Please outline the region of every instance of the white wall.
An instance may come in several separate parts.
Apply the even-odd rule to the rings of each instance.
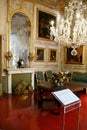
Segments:
[[[6,67],[6,64],[5,53],[7,50],[7,0],[0,0],[0,35],[2,35],[2,69]]]

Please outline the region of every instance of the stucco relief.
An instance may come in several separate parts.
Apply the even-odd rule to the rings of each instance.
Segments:
[[[19,1],[21,0],[9,0],[9,11],[11,11],[15,9],[20,8],[22,6],[21,3],[23,4],[24,3]]]
[[[55,42],[46,41],[40,40],[36,40],[35,38],[34,43],[34,44],[39,46],[40,45],[49,46],[58,47],[58,44]],[[44,43],[44,44],[43,45],[43,43]]]
[[[44,5],[52,9],[58,10],[63,12],[64,10],[65,5],[67,4],[68,0],[25,0],[29,2],[30,1],[36,3],[34,2],[39,3],[42,5]]]
[[[33,4],[29,2],[26,2],[22,1],[21,3],[21,0],[9,0],[8,9],[9,13],[10,12],[12,11],[20,8],[25,10],[30,13],[34,13],[32,12],[33,8]]]
[[[28,14],[30,14],[34,13],[32,12],[33,8],[33,4],[28,2],[24,2],[24,6],[23,6],[25,10],[28,10],[26,11],[30,13]]]
[[[20,56],[18,56],[19,51],[15,52],[16,51],[12,51],[12,49],[13,47],[11,46],[16,46],[17,47],[17,44],[19,47],[19,44],[16,43],[21,43],[21,49],[22,49],[24,45],[27,51],[22,50],[22,53],[23,51],[24,55],[27,55],[27,57],[25,56],[26,61],[25,63],[25,67],[28,67],[29,65],[28,60],[30,59],[27,59],[27,58],[29,54],[29,49],[31,48],[32,50],[32,44],[31,46],[32,40],[33,24],[32,20],[33,22],[33,3],[23,1],[19,0],[8,0],[8,44],[7,51],[11,53],[13,56],[13,61],[9,62],[10,63],[6,62],[8,63],[7,67],[15,67],[17,66],[16,63],[18,60]],[[15,24],[15,22],[13,23],[12,18],[16,13],[18,13],[21,12],[19,13],[27,17],[27,21],[26,19],[25,23],[23,23],[24,21],[23,16],[21,20],[19,19]],[[28,26],[28,22],[27,22],[29,19],[30,23],[29,23],[30,25]],[[17,22],[18,23],[20,24],[19,28],[18,26]],[[12,45],[10,44],[14,43],[16,44]],[[22,20],[22,25],[21,27],[21,22]],[[15,25],[10,25],[12,24],[14,24]],[[32,35],[31,36],[31,37],[28,36]],[[17,53],[17,56],[15,55]],[[32,30],[31,28],[32,26]],[[19,48],[15,48],[17,49]],[[14,54],[12,53],[16,53]],[[14,41],[15,39],[15,42]],[[27,44],[28,43],[30,44]]]

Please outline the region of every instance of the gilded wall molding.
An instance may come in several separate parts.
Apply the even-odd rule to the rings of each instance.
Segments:
[[[8,20],[12,20],[11,19],[14,13],[18,12],[22,12],[23,13],[27,16],[32,19],[33,9],[33,4],[29,2],[25,2],[20,0],[8,0]]]
[[[58,11],[62,14],[64,13],[64,9],[66,5],[67,6],[69,1],[71,0],[23,0],[29,2],[36,3],[46,6],[49,8],[54,9]],[[83,0],[83,4],[87,4],[87,0]]]
[[[34,43],[36,46],[41,45],[43,45],[44,42],[44,46],[47,46],[45,47],[49,46],[58,47],[58,44],[55,42],[46,41],[40,40],[35,39],[34,42]]]
[[[69,0],[24,0],[24,1],[36,3],[40,4],[49,8],[54,9],[60,12],[60,13],[64,13],[64,8],[68,3]]]
[[[10,48],[10,36],[11,26],[12,16],[16,13],[21,13],[28,17],[30,21],[31,25],[31,37],[30,46],[30,50],[32,50],[33,46],[32,42],[33,43],[32,39],[33,35],[33,21],[32,23],[33,19],[33,15],[34,11],[33,3],[27,2],[26,2],[23,0],[8,0],[8,6],[7,4],[8,7],[7,14],[8,12],[7,17],[8,15],[7,22],[8,29],[7,36],[8,34],[7,39],[7,44],[8,48],[7,46],[7,52],[10,52],[11,55]],[[10,62],[8,63],[8,58],[6,59],[8,64],[7,64],[7,68],[11,67],[10,66]]]

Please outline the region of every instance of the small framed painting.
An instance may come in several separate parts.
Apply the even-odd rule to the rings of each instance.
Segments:
[[[48,54],[48,61],[51,62],[56,62],[57,60],[57,49],[49,49]]]
[[[35,49],[36,55],[36,61],[43,62],[44,62],[45,56],[45,51],[44,53],[45,49],[43,48],[36,47]]]
[[[51,40],[50,37],[50,33],[51,21],[55,22],[54,23],[55,28],[56,26],[56,16],[54,13],[53,16],[51,12],[51,14],[40,10],[38,8],[37,11],[37,28],[38,26],[37,31],[37,38],[41,38],[47,40],[45,39]]]
[[[68,64],[85,64],[83,63],[84,59],[83,54],[83,50],[84,48],[82,44],[81,46],[75,49],[75,51],[74,50],[72,55],[72,50],[74,49],[70,48],[72,47],[68,48],[66,46],[65,51],[65,63]],[[75,56],[74,52],[75,53],[77,54]]]

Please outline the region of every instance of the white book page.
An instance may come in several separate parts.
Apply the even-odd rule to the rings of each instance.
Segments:
[[[53,92],[52,93],[55,97],[56,99],[60,99],[59,100],[63,105],[67,105],[80,100],[70,89],[66,89],[62,90]]]

